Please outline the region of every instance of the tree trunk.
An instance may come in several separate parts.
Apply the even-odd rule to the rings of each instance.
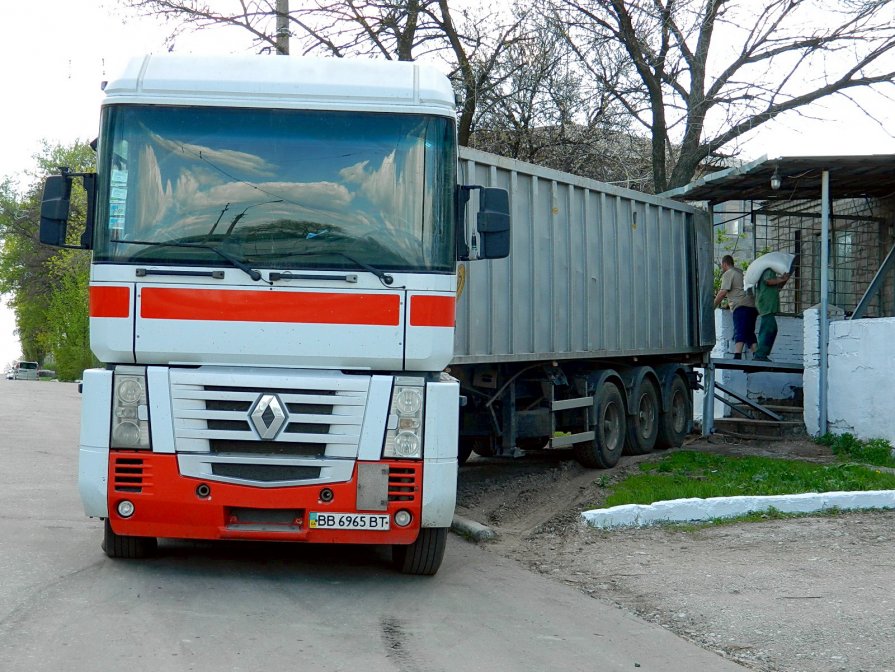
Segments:
[[[289,55],[289,39],[290,35],[289,26],[289,0],[277,0],[276,7],[276,43],[277,55]]]

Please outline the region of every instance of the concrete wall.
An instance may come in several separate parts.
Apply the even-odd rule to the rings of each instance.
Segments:
[[[725,370],[718,369],[716,373],[716,382],[753,400],[789,400],[801,394],[802,376],[797,374],[779,373],[759,373],[747,374],[741,371]],[[803,360],[803,321],[801,317],[777,316],[778,336],[771,354],[771,360],[783,362],[797,362]],[[728,310],[715,310],[715,327],[717,342],[711,354],[712,359],[731,358],[734,350],[732,313]],[[694,394],[694,416],[697,421],[701,421],[702,415],[703,391],[697,390]],[[715,401],[714,418],[729,417],[731,412],[728,405]]]
[[[861,439],[883,438],[895,443],[895,367],[893,363],[893,349],[895,342],[895,318],[844,320],[831,317],[828,352],[828,430],[835,434],[850,433]],[[818,309],[810,309],[804,314],[805,368],[805,393],[804,414],[807,432],[815,436],[823,433],[820,428],[819,315]]]

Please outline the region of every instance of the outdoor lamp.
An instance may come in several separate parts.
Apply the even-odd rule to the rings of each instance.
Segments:
[[[770,183],[772,189],[776,191],[780,189],[782,182],[782,177],[779,170],[779,166],[775,166],[775,170],[771,178]]]

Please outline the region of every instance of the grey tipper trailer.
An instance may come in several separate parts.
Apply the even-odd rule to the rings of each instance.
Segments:
[[[703,365],[715,341],[712,307],[712,225],[705,212],[680,203],[466,148],[460,151],[461,183],[508,189],[512,214],[511,253],[507,259],[463,264],[458,279],[457,329],[450,373],[459,379],[466,403],[460,410],[460,461],[473,451],[481,455],[518,455],[526,449],[573,448],[576,458],[587,467],[613,467],[622,453],[639,454],[681,444],[692,425],[692,389],[697,385],[693,365]]]

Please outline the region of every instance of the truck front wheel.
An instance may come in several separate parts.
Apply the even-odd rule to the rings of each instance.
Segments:
[[[154,556],[157,550],[157,539],[152,537],[139,537],[119,535],[112,530],[109,520],[105,519],[104,536],[102,548],[108,557],[113,558],[138,559]]]
[[[392,545],[392,562],[396,569],[404,574],[425,575],[434,575],[440,567],[444,555],[448,528],[422,528],[416,541],[408,545]]]

